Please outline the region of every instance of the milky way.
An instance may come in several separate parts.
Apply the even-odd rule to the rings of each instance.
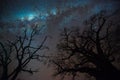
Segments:
[[[48,10],[49,11],[53,14],[56,14],[55,9],[56,8],[60,8],[60,10],[64,10],[69,7],[81,6],[85,7],[83,6],[90,5],[92,7],[93,5],[98,4],[97,6],[93,7],[94,9],[94,11],[98,11],[103,8],[111,9],[115,7],[115,5],[119,4],[119,2],[115,0],[116,1],[110,0],[105,1],[101,0],[102,1],[97,0],[93,1],[95,0],[1,0],[1,4],[0,2],[1,5],[0,10],[1,14],[0,18],[3,20],[11,20],[24,17],[29,17],[29,15],[37,14],[33,16],[37,16],[41,13],[42,14],[47,14]]]

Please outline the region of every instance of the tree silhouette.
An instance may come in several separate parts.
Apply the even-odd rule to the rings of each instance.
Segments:
[[[106,15],[105,14],[104,12],[100,12],[100,13],[93,16],[87,21],[86,22],[87,27],[85,27],[86,29],[82,32],[81,33],[79,29],[73,30],[72,30],[65,28],[61,34],[61,38],[59,43],[57,46],[59,53],[53,58],[52,62],[54,65],[56,71],[55,75],[60,75],[64,77],[66,75],[72,75],[74,80],[79,73],[86,73],[91,76],[93,76],[97,79],[95,80],[119,80],[120,78],[120,72],[113,64],[113,63],[116,59],[117,58],[113,55],[118,54],[119,56],[120,50],[120,41],[116,42],[114,38],[114,32],[115,26],[109,18],[111,17]]]
[[[45,37],[41,43],[37,46],[38,45],[34,45],[35,37],[38,33],[38,31],[39,31],[37,26],[38,25],[34,26],[32,31],[31,31],[29,35],[27,34],[28,32],[26,28],[23,34],[23,35],[16,36],[18,37],[13,41],[7,41],[7,43],[0,42],[0,65],[2,69],[2,73],[1,78],[0,80],[16,80],[16,79],[20,72],[27,72],[33,74],[34,72],[38,72],[36,70],[32,70],[31,67],[29,70],[27,66],[32,62],[30,61],[36,60],[40,60],[41,57],[44,57],[42,56],[37,52],[40,50],[44,47],[43,45],[45,42],[47,37]],[[13,65],[10,69],[10,66],[12,63],[16,65],[13,68]],[[14,56],[15,56],[15,58],[11,57]],[[9,70],[12,69],[12,71]]]

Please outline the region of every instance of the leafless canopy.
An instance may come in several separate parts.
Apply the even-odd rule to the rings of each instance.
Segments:
[[[27,35],[28,32],[26,28],[23,34],[24,35],[17,36],[16,40],[12,41],[9,41],[5,44],[1,42],[0,43],[0,63],[2,70],[2,75],[0,80],[15,80],[19,74],[19,73],[23,71],[24,72],[32,73],[32,75],[35,71],[36,73],[36,70],[28,69],[27,66],[30,62],[34,60],[38,60],[42,57],[38,51],[42,49],[45,46],[43,46],[47,38],[48,37],[43,38],[42,40],[43,40],[39,45],[35,45],[35,37],[38,33],[38,27],[36,26],[35,25],[32,31],[31,31],[29,35]],[[14,68],[13,71],[9,72],[7,71],[11,68],[8,67],[10,67],[9,65],[13,62],[13,63],[17,65],[14,67],[12,68]],[[14,56],[15,56],[15,58],[11,57]]]
[[[53,59],[52,62],[54,64],[56,71],[55,75],[61,75],[63,76],[68,75],[72,75],[74,80],[75,79],[75,75],[76,76],[80,73],[86,73],[90,75],[90,76],[94,76],[96,79],[97,80],[113,80],[118,78],[119,76],[119,70],[117,70],[115,66],[111,63],[116,60],[115,59],[114,54],[119,53],[119,50],[120,46],[115,44],[120,44],[120,43],[116,42],[113,37],[112,28],[116,26],[107,18],[111,17],[105,16],[103,12],[100,13],[95,15],[90,18],[90,20],[86,21],[88,27],[82,32],[83,33],[79,32],[79,29],[73,30],[67,29],[65,28],[62,33],[61,35],[61,39],[58,45],[57,46],[59,52],[56,55]]]

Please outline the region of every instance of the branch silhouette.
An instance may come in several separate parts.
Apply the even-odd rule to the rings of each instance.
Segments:
[[[112,33],[112,29],[109,27],[114,26],[110,23],[109,22],[108,24],[109,20],[107,16],[106,17],[104,12],[102,12],[100,13],[95,15],[90,18],[86,23],[88,29],[87,29],[81,33],[80,31],[79,33],[79,29],[75,30],[70,30],[66,28],[65,27],[61,35],[61,39],[57,46],[59,52],[56,55],[53,59],[52,62],[53,65],[55,65],[56,72],[55,75],[62,75],[66,76],[64,74],[68,75],[71,74],[71,75],[81,73],[86,73],[90,75],[90,76],[94,76],[96,79],[97,80],[115,80],[113,79],[119,80],[120,78],[120,71],[111,63],[115,61],[115,57],[114,54],[119,54],[119,46],[116,46],[116,44],[120,44],[115,42],[113,37],[110,36],[114,35]],[[75,79],[75,76],[74,77]]]
[[[33,43],[35,42],[32,42],[36,40],[34,39],[38,32],[38,28],[36,24],[36,27],[35,25],[31,32],[30,35],[27,35],[27,30],[26,28],[23,34],[24,35],[16,36],[18,37],[14,40],[16,41],[11,42],[13,41],[8,41],[7,44],[5,44],[1,42],[0,43],[0,63],[2,67],[3,71],[2,70],[2,75],[0,80],[16,80],[16,79],[20,72],[25,72],[33,74],[35,72],[37,72],[37,70],[33,70],[32,68],[28,69],[30,68],[27,68],[28,64],[30,64],[30,62],[34,60],[38,60],[39,61],[43,56],[42,57],[39,53],[38,55],[38,51],[40,51],[44,46],[45,40],[46,42],[47,37],[43,38],[43,40],[38,46],[34,46]],[[8,72],[10,62],[11,63],[15,61],[18,61],[15,63],[16,65],[13,70],[14,71]],[[12,56],[15,55],[15,59],[12,58],[11,56]]]

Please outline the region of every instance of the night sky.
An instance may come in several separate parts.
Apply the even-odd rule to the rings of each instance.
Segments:
[[[49,10],[53,11],[53,15],[55,12],[54,12],[56,7],[59,7],[64,9],[65,8],[69,6],[76,6],[80,4],[85,5],[83,4],[89,3],[89,0],[84,1],[74,0],[75,1],[71,0],[2,0],[1,3],[1,7],[0,12],[2,12],[1,15],[3,17],[0,17],[4,20],[11,19],[9,20],[13,19],[11,20],[19,18],[26,16],[33,15],[39,16],[37,15],[40,13],[44,14],[48,12],[46,11]]]
[[[101,1],[97,0],[1,0],[0,5],[0,12],[1,12],[0,16],[1,14],[0,18],[3,20],[12,20],[17,19],[23,17],[29,16],[30,15],[37,16],[40,14],[38,13],[46,14],[49,9],[54,14],[56,13],[54,12],[56,7],[58,7],[62,10],[66,9],[68,7],[79,6],[83,6],[83,7],[87,5],[94,10],[96,10],[92,12],[96,12],[99,11],[99,10],[104,8],[110,10],[115,9],[113,8],[118,7],[119,3],[119,0],[99,0]]]
[[[58,39],[59,31],[61,29],[64,27],[71,27],[81,25],[83,21],[87,19],[92,15],[101,11],[102,10],[106,10],[110,13],[109,14],[119,9],[120,1],[118,0],[0,0],[0,39],[2,40],[6,40],[8,37],[13,38],[12,36],[19,32],[23,30],[24,27],[21,27],[19,21],[21,21],[25,24],[27,24],[31,25],[35,23],[39,24],[44,27],[42,34],[42,36],[48,35],[52,37],[53,38],[50,38],[47,45],[52,49],[51,50],[50,52],[54,52],[55,46]],[[57,80],[59,79],[54,79],[51,77],[53,69],[48,69],[42,65],[40,71],[32,76],[28,74],[23,75],[23,74],[20,75],[21,79],[26,80]],[[32,28],[28,27],[30,31],[30,29]],[[50,47],[51,45],[51,43],[53,47]],[[14,25],[11,24],[15,23],[14,24]],[[84,28],[82,27],[81,27],[82,29]],[[6,24],[7,22],[7,26]],[[9,25],[10,24],[12,25]],[[26,76],[28,77],[25,77]],[[23,78],[24,77],[26,78]]]

